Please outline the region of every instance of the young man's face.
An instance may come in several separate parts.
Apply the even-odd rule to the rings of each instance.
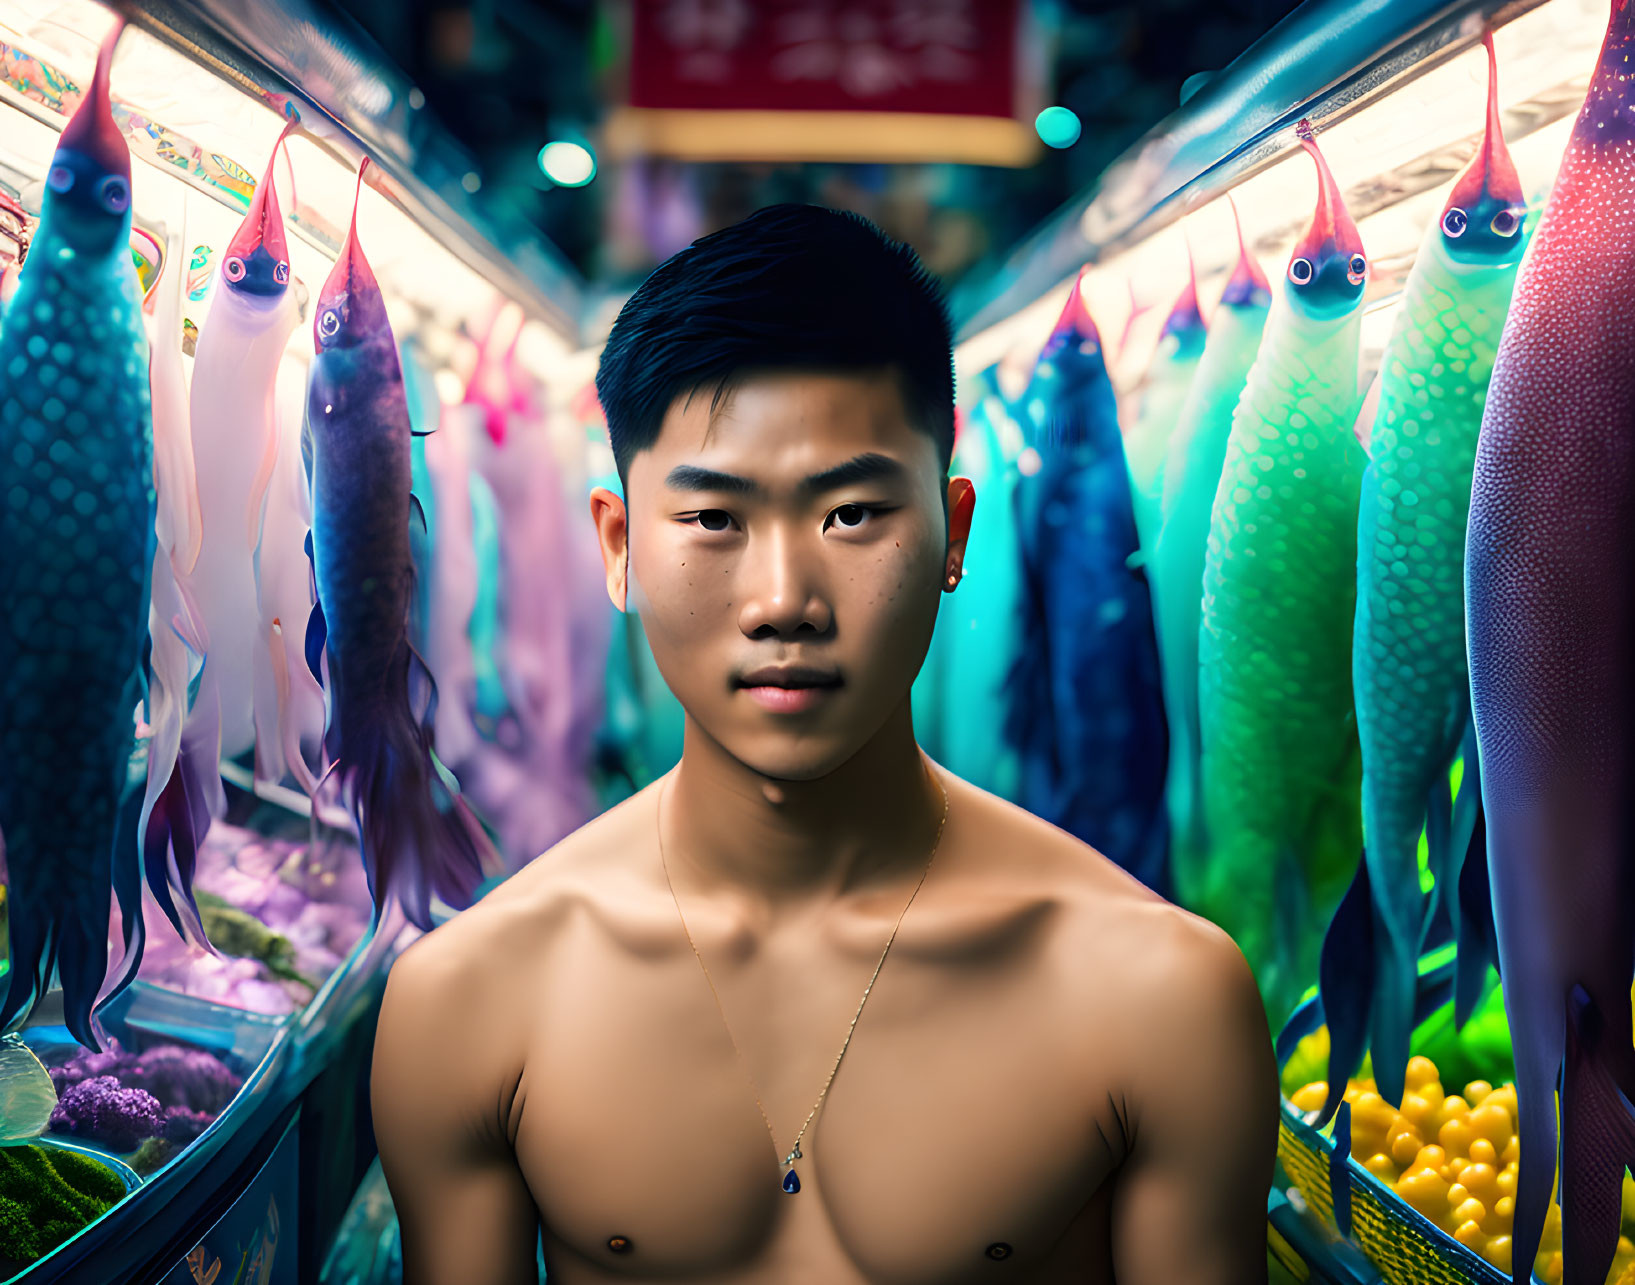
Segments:
[[[628,551],[627,608],[639,611],[657,666],[697,726],[744,764],[769,777],[796,780],[820,778],[848,760],[905,700],[926,653],[950,562],[943,475],[934,439],[909,420],[894,373],[767,372],[746,379],[712,414],[709,390],[674,402],[652,447],[636,454],[627,468],[624,532],[606,503],[596,512],[616,603],[618,566]]]

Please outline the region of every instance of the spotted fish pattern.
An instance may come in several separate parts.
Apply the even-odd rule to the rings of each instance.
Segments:
[[[1360,849],[1357,738],[1352,704],[1350,650],[1355,591],[1357,503],[1365,456],[1351,432],[1357,413],[1361,302],[1368,267],[1355,229],[1320,153],[1308,137],[1304,142],[1319,170],[1319,201],[1311,228],[1291,257],[1242,398],[1234,414],[1208,535],[1199,644],[1201,768],[1210,854],[1192,906],[1231,932],[1254,968],[1275,1029],[1315,973],[1319,936],[1311,925],[1326,923],[1346,886]]]
[[[1499,341],[1522,253],[1527,202],[1500,133],[1491,40],[1485,137],[1420,246],[1382,363],[1381,388],[1360,504],[1353,672],[1363,769],[1364,860],[1331,929],[1331,947],[1319,973],[1332,1042],[1329,1107],[1336,1108],[1367,1044],[1377,1085],[1387,1101],[1400,1102],[1408,1058],[1420,954],[1427,945],[1434,905],[1460,937],[1458,1019],[1474,1010],[1489,970],[1491,930],[1481,853],[1467,875],[1465,854],[1475,834],[1478,769],[1473,743],[1467,747],[1459,806],[1451,801],[1447,777],[1470,727],[1463,584],[1466,524],[1477,439]],[[1418,857],[1421,830],[1427,831],[1436,901],[1421,893]]]
[[[0,336],[0,704],[0,817],[9,883],[11,969],[0,1006],[0,1027],[28,1011],[59,970],[68,1030],[85,1046],[99,1049],[90,1016],[105,974],[111,887],[118,892],[128,935],[141,920],[138,855],[132,825],[116,851],[121,801],[127,796],[155,540],[148,346],[140,315],[140,292],[130,254],[130,155],[109,114],[108,69],[117,30],[104,45],[92,86],[61,136],[48,176],[40,226]]]
[[[1559,1162],[1565,1285],[1601,1285],[1617,1246],[1623,1169],[1635,1158],[1635,1056],[1629,995],[1635,948],[1635,420],[1635,2],[1614,0],[1607,34],[1557,179],[1517,284],[1493,373],[1476,454],[1467,537],[1467,631],[1497,947],[1515,1061],[1520,1155],[1513,1243],[1518,1282],[1534,1258]]]

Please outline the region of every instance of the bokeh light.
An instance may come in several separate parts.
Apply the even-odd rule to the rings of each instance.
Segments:
[[[560,140],[549,143],[542,148],[538,157],[539,165],[544,174],[559,185],[567,187],[578,187],[589,183],[596,174],[596,163],[593,154],[584,146],[574,142]]]
[[[1036,131],[1043,142],[1053,148],[1064,149],[1073,145],[1081,136],[1081,123],[1076,114],[1066,107],[1052,106],[1040,112],[1035,121]]]

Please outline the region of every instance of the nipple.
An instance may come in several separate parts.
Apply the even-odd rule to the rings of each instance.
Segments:
[[[769,780],[762,783],[762,793],[767,802],[775,807],[783,804],[786,800],[786,796],[782,788]]]

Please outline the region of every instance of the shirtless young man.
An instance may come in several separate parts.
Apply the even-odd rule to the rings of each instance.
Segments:
[[[657,269],[622,310],[597,376],[626,498],[598,489],[590,499],[614,604],[639,611],[659,669],[687,712],[684,757],[665,777],[568,837],[473,907],[411,946],[392,968],[377,1033],[372,1095],[379,1150],[401,1222],[405,1285],[523,1285],[534,1280],[538,1235],[553,1285],[623,1281],[820,1283],[1115,1282],[1125,1285],[1238,1285],[1265,1280],[1265,1205],[1276,1144],[1277,1084],[1267,1027],[1251,971],[1227,935],[1154,896],[1083,843],[934,765],[915,743],[909,688],[927,652],[940,594],[957,586],[971,516],[973,484],[947,475],[953,427],[950,331],[938,290],[913,255],[860,218],[783,205],[699,241]],[[813,1112],[876,967],[880,969],[820,1106]]]

